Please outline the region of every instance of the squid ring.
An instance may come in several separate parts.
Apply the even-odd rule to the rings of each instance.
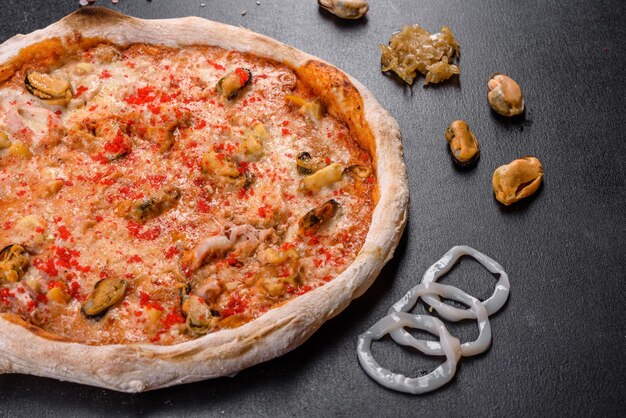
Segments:
[[[465,357],[476,355],[486,351],[489,347],[491,343],[491,329],[487,311],[480,300],[455,287],[434,283],[422,283],[409,290],[406,295],[392,306],[389,313],[402,312],[407,312],[414,307],[420,297],[424,300],[426,295],[437,295],[460,302],[471,307],[467,311],[473,315],[473,319],[478,319],[479,336],[476,340],[464,343],[460,347],[460,354]],[[444,353],[441,343],[435,341],[419,340],[402,328],[397,328],[390,331],[390,336],[399,344],[412,347],[428,355],[443,355]]]
[[[439,388],[449,382],[455,374],[457,364],[460,358],[460,341],[450,334],[443,323],[435,317],[424,315],[414,315],[402,312],[397,312],[386,316],[377,322],[363,334],[359,336],[357,350],[358,360],[364,370],[369,376],[380,384],[390,389],[413,394],[422,394]],[[424,330],[439,336],[441,343],[441,348],[446,357],[446,361],[430,373],[424,376],[413,378],[400,374],[394,373],[380,366],[373,357],[371,350],[371,341],[380,339],[385,335],[402,327],[409,327]]]
[[[468,255],[472,257],[476,260],[491,273],[500,275],[493,294],[489,298],[482,302],[489,316],[493,315],[505,304],[510,292],[510,282],[507,274],[499,263],[482,253],[468,246],[454,246],[444,256],[430,267],[423,275],[422,284],[433,283],[437,281],[440,277],[444,275],[454,266],[461,256]],[[463,319],[475,319],[476,317],[471,310],[457,308],[444,303],[435,295],[424,295],[422,299],[436,310],[440,316],[450,321],[457,322]]]

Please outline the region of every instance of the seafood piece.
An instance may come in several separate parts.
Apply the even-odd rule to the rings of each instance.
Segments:
[[[65,105],[70,101],[73,96],[70,83],[67,80],[47,74],[39,72],[29,72],[25,78],[25,86],[28,91],[35,96],[52,105]]]
[[[432,34],[416,24],[412,26],[407,25],[399,32],[392,36],[388,45],[380,45],[382,72],[393,71],[408,84],[412,84],[418,71],[426,76],[425,84],[442,82],[455,74],[460,74],[459,66],[451,64],[454,56],[459,57],[460,46],[449,27],[442,26],[439,33]]]
[[[219,281],[217,280],[211,280],[206,283],[197,290],[197,294],[205,300],[211,302],[215,302],[217,299],[224,291]]]
[[[298,112],[306,117],[313,122],[319,122],[323,117],[325,112],[325,108],[319,98],[317,98],[311,101],[308,101],[298,96],[292,95],[286,95],[285,100],[289,103],[299,106]]]
[[[460,68],[456,65],[450,64],[448,57],[443,57],[442,60],[433,64],[428,67],[428,71],[425,79],[424,86],[430,83],[437,84],[442,82],[457,74],[460,74]]]
[[[263,253],[262,261],[267,264],[276,265],[281,265],[285,263],[290,260],[296,260],[300,258],[300,256],[295,248],[290,248],[286,250],[281,249],[277,250],[270,248]]]
[[[329,186],[340,180],[343,173],[343,166],[338,163],[333,163],[304,178],[302,182],[304,189],[311,191],[317,191],[326,186]]]
[[[369,376],[380,384],[390,389],[412,394],[420,394],[436,390],[450,381],[454,376],[460,356],[460,341],[449,333],[443,322],[434,317],[426,315],[414,315],[403,312],[389,314],[370,327],[365,333],[359,336],[357,346],[357,354],[360,365]],[[446,357],[446,361],[434,370],[426,375],[412,378],[404,375],[395,373],[390,370],[380,366],[373,356],[371,348],[372,340],[378,340],[388,333],[401,328],[413,328],[423,330],[438,336],[442,350]]]
[[[202,266],[203,262],[207,257],[220,255],[231,249],[235,245],[225,236],[219,235],[217,236],[210,237],[202,241],[194,248],[184,253],[181,261],[184,267],[191,271],[197,270],[198,268]]]
[[[318,0],[319,6],[327,10],[331,13],[343,19],[358,19],[366,15],[369,9],[368,3],[364,0]]]
[[[46,293],[46,298],[48,301],[52,301],[59,304],[64,304],[68,303],[71,297],[68,293],[67,289],[67,285],[63,282],[55,282],[55,286],[51,287]]]
[[[372,175],[372,169],[368,166],[362,165],[354,165],[347,167],[344,171],[344,173],[349,175],[357,179],[362,180],[366,179]]]
[[[13,156],[17,157],[21,159],[29,159],[32,157],[32,153],[28,146],[21,142],[16,142],[12,143],[8,149],[8,153]]]
[[[213,315],[208,305],[206,304],[204,299],[197,295],[193,294],[185,294],[182,298],[182,311],[185,318],[185,323],[193,335],[203,335],[209,332],[211,328],[217,324],[219,317]]]
[[[192,249],[185,252],[180,260],[183,267],[183,271],[192,272],[196,270],[202,266],[206,258],[222,256],[228,251],[232,249],[241,237],[253,244],[258,243],[259,231],[250,225],[240,225],[232,227],[221,235],[212,236],[200,242]]]
[[[137,222],[141,222],[158,217],[163,213],[175,207],[182,196],[181,190],[173,185],[162,190],[158,195],[135,201],[129,201],[123,202],[117,207],[117,212],[126,218],[131,219]]]
[[[526,156],[499,167],[494,171],[492,179],[492,184],[496,199],[500,202],[507,206],[533,194],[538,190],[543,178],[543,168],[540,160],[532,156]]]
[[[113,161],[123,157],[132,151],[132,140],[122,129],[120,123],[114,120],[107,120],[103,121],[98,121],[94,130],[95,136],[104,141],[103,147],[104,151],[103,156],[109,161]]]
[[[17,282],[23,278],[29,266],[30,258],[27,252],[23,246],[16,244],[8,245],[0,251],[0,284],[2,281],[13,282]]]
[[[462,167],[468,167],[474,164],[480,156],[480,145],[473,133],[470,130],[466,122],[462,120],[458,120],[451,123],[446,130],[445,135],[453,161],[458,165]]]
[[[231,100],[237,97],[238,93],[244,89],[248,85],[249,85],[252,79],[252,74],[250,70],[245,68],[236,68],[234,71],[221,78],[218,82],[216,88],[218,94],[225,99]]]
[[[297,168],[298,173],[302,175],[309,175],[314,173],[325,167],[327,165],[321,159],[316,157],[312,157],[310,153],[306,152],[300,152],[296,158],[296,162]]]
[[[246,133],[244,138],[238,148],[237,153],[233,155],[233,158],[239,162],[244,161],[249,162],[258,161],[265,156],[263,145],[263,141],[267,140],[270,137],[262,123],[258,123],[253,126],[253,128]]]
[[[227,155],[211,151],[203,155],[201,162],[201,166],[203,171],[223,177],[236,178],[241,174],[237,168],[237,164],[232,158]]]
[[[243,174],[245,179],[243,183],[242,188],[247,190],[248,189],[253,185],[256,179],[256,175],[255,174],[250,172],[251,171],[247,171]]]
[[[278,297],[284,294],[286,286],[296,286],[296,281],[299,276],[300,264],[300,256],[295,248],[291,247],[287,249],[274,249],[270,248],[261,253],[259,259],[264,265],[259,274],[259,279],[257,283],[261,290],[271,297]]]
[[[64,187],[65,183],[62,179],[55,179],[45,183],[45,184],[42,191],[42,196],[45,197],[51,197],[55,195]]]
[[[497,113],[504,116],[512,116],[520,114],[524,111],[524,99],[522,91],[519,85],[511,78],[503,74],[495,73],[488,83],[488,101],[492,109]]]
[[[122,300],[125,295],[127,284],[126,280],[120,279],[107,278],[99,281],[95,284],[93,291],[82,307],[82,312],[89,317],[94,317],[104,313],[110,308]]]
[[[159,145],[159,151],[162,153],[172,150],[171,149],[174,145],[176,140],[174,134],[176,130],[179,126],[179,122],[175,121],[170,123],[163,126],[149,126],[146,131],[146,136]]]
[[[318,229],[332,218],[340,206],[338,202],[333,199],[331,199],[320,206],[311,210],[304,215],[299,222],[299,234],[304,235],[309,235],[315,233]]]

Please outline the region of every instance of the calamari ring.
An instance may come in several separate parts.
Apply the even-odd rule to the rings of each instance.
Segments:
[[[411,311],[421,296],[424,300],[426,295],[437,295],[460,302],[469,306],[468,312],[472,314],[474,319],[478,320],[479,335],[476,340],[464,343],[460,347],[460,354],[464,357],[472,356],[485,352],[491,344],[491,330],[487,311],[480,300],[455,287],[434,283],[422,283],[412,288],[397,302],[390,309],[389,314]],[[406,346],[410,346],[428,355],[443,355],[444,351],[440,342],[417,339],[401,327],[389,332],[390,336],[398,343]],[[451,320],[455,322],[461,319]]]
[[[380,384],[390,389],[413,394],[420,394],[435,390],[449,382],[455,374],[457,364],[460,358],[460,341],[450,334],[443,323],[435,317],[408,314],[403,312],[389,314],[377,322],[363,334],[359,336],[357,350],[358,360],[364,370],[369,376]],[[373,340],[377,340],[394,330],[402,327],[409,327],[424,330],[440,337],[442,351],[446,357],[446,361],[430,373],[424,376],[413,378],[408,377],[402,374],[397,374],[380,366],[373,357],[371,350],[371,344]]]
[[[422,284],[433,283],[446,273],[454,266],[461,256],[468,255],[472,257],[491,273],[500,275],[493,294],[489,298],[482,302],[489,316],[492,315],[502,308],[508,298],[510,289],[510,283],[507,274],[499,263],[482,253],[468,246],[454,246],[444,256],[430,267],[423,275]],[[436,309],[440,316],[450,321],[456,322],[462,319],[474,319],[476,318],[471,310],[463,309],[459,309],[441,302],[438,296],[434,295],[424,295],[422,298],[426,303]]]

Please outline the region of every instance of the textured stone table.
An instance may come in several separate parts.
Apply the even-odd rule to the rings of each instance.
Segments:
[[[97,4],[147,19],[195,15],[250,28],[329,61],[362,81],[401,124],[411,191],[410,219],[397,253],[368,292],[322,328],[304,345],[283,357],[224,378],[135,395],[130,395],[30,376],[0,375],[0,416],[49,416],[70,417],[136,415],[175,416],[485,416],[626,415],[626,273],[625,101],[626,87],[626,4],[623,0],[589,1],[464,1],[458,0],[372,1],[366,20],[345,23],[318,8],[316,1],[240,0],[122,0],[117,4],[101,0]],[[511,298],[503,310],[492,318],[493,345],[486,354],[461,361],[456,377],[448,386],[426,396],[411,396],[386,390],[367,377],[356,362],[356,337],[387,312],[388,307],[419,281],[424,271],[453,245],[468,244],[498,260],[508,271],[512,285]],[[461,77],[445,85],[423,88],[419,79],[412,89],[379,71],[379,45],[405,23],[417,23],[434,32],[442,25],[450,26],[461,43]],[[491,174],[496,167],[529,153],[540,158],[545,168],[545,184],[535,197],[510,209],[502,207],[491,197]],[[78,0],[3,0],[0,18],[0,40],[46,26],[78,8]],[[523,118],[508,120],[494,116],[486,102],[486,80],[496,70],[515,78],[525,91],[527,110]],[[467,171],[454,170],[445,146],[444,129],[455,119],[465,119],[481,142],[482,155],[475,169]],[[414,354],[385,339],[373,347],[384,365],[414,375],[437,366],[439,360]],[[488,297],[495,281],[472,260],[464,260],[442,282],[459,286],[479,297]],[[465,341],[477,335],[476,325],[470,321],[448,327]]]

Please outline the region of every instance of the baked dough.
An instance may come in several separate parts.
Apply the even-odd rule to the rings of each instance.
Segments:
[[[177,47],[193,45],[211,45],[250,53],[275,60],[288,66],[320,96],[331,113],[347,125],[360,143],[372,155],[379,188],[373,193],[376,204],[366,241],[356,259],[345,271],[328,283],[281,306],[238,328],[222,330],[188,342],[167,346],[145,344],[123,345],[89,345],[65,341],[11,314],[3,314],[0,318],[0,373],[23,373],[49,377],[128,392],[138,392],[232,374],[240,370],[281,355],[300,345],[327,320],[338,314],[355,298],[364,293],[393,254],[405,226],[408,206],[408,187],[399,128],[396,121],[380,106],[364,86],[328,63],[265,36],[243,29],[195,17],[160,20],[140,20],[103,8],[92,7],[81,9],[50,26],[27,35],[17,35],[0,46],[0,81],[5,80],[40,47],[61,47],[87,39],[106,40],[116,44],[144,43]]]

